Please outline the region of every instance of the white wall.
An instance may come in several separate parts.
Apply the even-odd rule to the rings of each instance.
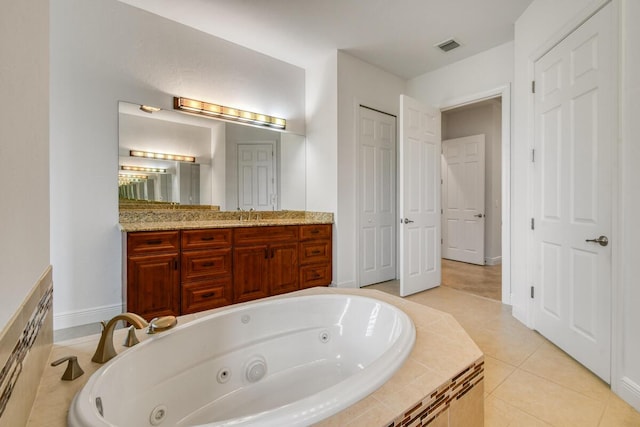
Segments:
[[[343,52],[338,52],[338,61],[338,158],[337,162],[338,172],[338,208],[337,212],[339,233],[335,236],[334,241],[337,245],[337,258],[338,262],[337,275],[334,279],[339,287],[358,287],[358,257],[357,200],[358,140],[359,105],[362,105],[397,116],[399,112],[399,99],[406,89],[404,80]]]
[[[3,185],[0,197],[0,311],[0,334],[50,264],[49,239],[49,4],[47,0],[25,2],[3,2],[0,18],[0,90],[6,100],[0,104],[0,181]]]
[[[492,99],[486,101],[443,112],[442,117],[442,139],[444,140],[481,134],[485,134],[485,212],[485,233],[484,254],[486,262],[491,265],[499,264],[501,260],[501,237],[502,215],[501,180],[502,167],[501,158],[501,146],[502,142],[501,133],[501,121],[502,115],[500,99]]]
[[[305,101],[307,122],[306,135],[306,168],[307,172],[306,191],[306,206],[309,211],[334,212],[334,221],[333,232],[336,237],[340,228],[339,221],[336,214],[338,206],[337,193],[337,129],[338,121],[336,109],[337,101],[337,52],[333,51],[328,53],[306,69],[305,93],[306,97]],[[338,254],[338,247],[335,237],[332,249],[333,262],[332,267],[332,285],[337,282]]]
[[[412,79],[407,82],[407,94],[412,97],[428,105],[439,107],[452,105],[455,100],[486,92],[508,84],[513,81],[513,73],[514,45],[512,41],[494,48]]]
[[[621,89],[622,138],[619,158],[622,171],[620,192],[622,209],[620,217],[622,222],[618,235],[622,238],[619,265],[621,269],[619,276],[621,287],[618,299],[620,310],[617,319],[620,335],[614,337],[614,345],[620,341],[621,349],[618,360],[619,370],[613,374],[617,376],[614,390],[640,411],[640,334],[637,329],[640,324],[640,311],[638,307],[640,300],[640,288],[639,284],[640,270],[639,253],[637,244],[640,240],[640,229],[637,220],[640,209],[640,192],[638,188],[640,177],[640,119],[640,24],[640,2],[636,0],[627,0],[622,2],[623,16],[621,20],[622,29],[621,34],[623,59]]]
[[[280,171],[279,190],[279,201],[281,209],[292,210],[306,210],[306,154],[305,137],[287,133],[281,134],[279,167]]]
[[[305,81],[304,70],[118,2],[110,0],[60,0],[51,3],[51,129],[51,255],[56,286],[54,308],[56,328],[91,322],[106,318],[121,310],[121,237],[118,228],[117,176],[118,104],[120,100],[172,109],[172,96],[179,95],[286,118],[289,131],[305,134]],[[32,59],[36,56],[21,44],[14,47]],[[29,102],[30,108],[38,108],[39,103]],[[22,40],[13,34],[7,40]],[[33,71],[47,68],[38,64]],[[36,27],[29,25],[29,35]],[[42,56],[44,62],[48,56],[46,52]]]
[[[307,140],[307,154],[306,158],[307,166],[307,210],[314,211],[337,212],[337,125],[338,121],[336,109],[337,101],[337,53],[333,51],[318,59],[316,63],[306,69],[305,93],[306,97],[305,101],[307,122],[306,134]],[[334,256],[336,249],[334,244]]]
[[[627,401],[640,410],[640,336],[637,332],[637,327],[640,323],[640,312],[636,309],[640,298],[640,289],[637,285],[640,272],[636,246],[640,233],[636,218],[640,205],[640,192],[638,192],[640,153],[638,141],[640,108],[640,34],[637,23],[640,19],[640,3],[636,0],[614,0],[613,5],[621,11],[619,39],[621,43],[620,79],[620,140],[618,144],[619,184],[617,193],[620,197],[619,225],[613,230],[620,242],[612,241],[614,257],[613,273],[614,281],[613,329],[612,346],[613,352],[612,389]],[[513,314],[531,326],[531,304],[528,296],[530,269],[527,236],[527,220],[530,210],[529,178],[527,173],[529,151],[532,144],[530,89],[533,62],[542,47],[557,39],[568,30],[576,26],[604,0],[566,0],[562,2],[547,0],[535,0],[518,20],[515,27],[514,140],[512,155],[513,179],[512,183],[513,211]]]

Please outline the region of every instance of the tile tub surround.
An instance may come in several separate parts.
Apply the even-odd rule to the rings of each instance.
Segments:
[[[383,300],[400,308],[411,317],[416,327],[416,343],[406,362],[387,383],[367,397],[339,413],[319,423],[318,426],[342,426],[347,424],[367,426],[418,426],[422,425],[445,426],[483,426],[484,366],[482,353],[451,315],[379,291],[329,288],[312,288],[270,298],[286,298],[294,296],[333,293],[361,295]],[[53,346],[50,360],[73,354],[77,357],[86,374],[72,382],[60,381],[64,369],[60,367],[47,367],[42,378],[28,426],[62,427],[66,425],[66,413],[73,397],[100,365],[90,361],[100,336],[96,335],[58,343]],[[120,344],[124,341],[126,330],[122,329],[113,333],[117,352],[126,351]],[[206,315],[214,310],[179,317],[179,322],[184,323]],[[148,338],[144,333],[138,333],[140,341]]]
[[[333,214],[322,212],[294,211],[251,211],[252,220],[246,220],[250,212],[201,210],[137,209],[128,210],[120,208],[119,221],[121,229],[126,232],[213,228],[246,227],[281,225],[329,224],[333,223]]]
[[[53,334],[52,297],[53,290],[51,266],[48,266],[20,307],[2,331],[0,337],[0,426],[24,426],[28,419],[44,369],[51,351]]]

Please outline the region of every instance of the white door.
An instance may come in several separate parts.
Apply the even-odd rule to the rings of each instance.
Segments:
[[[425,106],[410,97],[400,95],[400,138],[399,151],[400,183],[399,187],[401,223],[399,227],[400,241],[400,295],[404,296],[432,288],[439,285],[441,281],[441,233],[440,192],[441,119],[439,110]]]
[[[532,229],[536,261],[534,265],[534,302],[535,328],[541,333],[604,380],[610,382],[611,326],[611,247],[603,240],[611,235],[612,148],[616,142],[614,117],[616,89],[613,85],[613,65],[615,61],[611,23],[611,4],[591,18],[535,63],[535,150],[533,154],[534,184],[534,215]],[[592,241],[603,235],[602,244]]]
[[[364,286],[389,280],[396,279],[396,117],[363,107],[359,108],[359,157],[360,161],[358,178],[359,218],[360,229],[359,234],[359,285]]]
[[[244,210],[271,210],[275,209],[275,181],[274,172],[275,168],[274,163],[274,144],[270,143],[259,144],[238,144],[238,207]]]
[[[442,257],[448,259],[481,265],[485,265],[484,254],[485,226],[485,134],[442,141],[442,202],[443,208],[442,231],[443,242],[442,247]]]

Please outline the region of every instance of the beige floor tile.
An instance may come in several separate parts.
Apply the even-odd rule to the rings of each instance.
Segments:
[[[640,413],[633,408],[617,396],[611,393],[600,424],[600,427],[636,427],[640,426]]]
[[[487,266],[481,266],[444,259],[442,261],[442,285],[496,300],[501,300],[501,265]]]
[[[536,334],[531,331],[521,333],[498,331],[480,324],[479,326],[467,327],[467,331],[471,337],[485,354],[513,366],[519,366],[541,346],[544,341]]]
[[[490,395],[503,381],[515,371],[515,367],[492,357],[485,355],[484,361],[485,363],[484,367],[485,371],[485,392]]]
[[[577,426],[582,427],[597,426],[605,408],[605,403],[588,397],[547,380],[521,370],[518,370],[511,375],[493,392],[493,396],[509,404],[554,426],[563,427]]]
[[[587,369],[561,350],[549,342],[544,342],[539,349],[520,366],[520,368],[534,374],[595,399],[606,402],[609,398],[611,392],[609,386]]]
[[[541,427],[551,425],[510,405],[494,396],[491,396],[485,400],[485,422],[484,427]]]

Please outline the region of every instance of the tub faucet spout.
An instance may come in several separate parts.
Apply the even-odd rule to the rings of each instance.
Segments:
[[[120,314],[112,318],[109,322],[104,325],[101,337],[98,346],[94,355],[92,361],[99,363],[105,363],[117,355],[113,343],[113,332],[118,321],[121,320],[131,323],[137,329],[141,329],[147,327],[148,323],[140,316],[134,313],[127,312],[127,313]]]

